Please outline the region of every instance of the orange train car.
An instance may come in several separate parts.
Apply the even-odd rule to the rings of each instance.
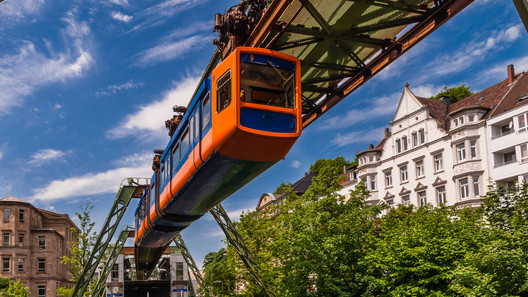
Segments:
[[[176,235],[194,221],[277,162],[285,157],[302,132],[300,62],[294,57],[267,49],[239,47],[215,68],[209,78],[205,79],[192,99],[181,122],[160,158],[160,167],[154,171],[150,186],[144,194],[136,211],[136,228],[135,247],[136,267],[139,277],[148,277],[165,249]]]

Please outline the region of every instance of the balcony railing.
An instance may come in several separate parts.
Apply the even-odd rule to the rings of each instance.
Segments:
[[[500,138],[507,135],[514,133],[515,131],[514,129],[510,129],[510,130],[503,132],[501,132],[492,136],[492,140],[495,139]]]
[[[511,164],[516,163],[517,161],[517,159],[511,159],[513,160],[509,160],[504,162],[499,162],[495,163],[494,169],[495,168],[496,168]]]

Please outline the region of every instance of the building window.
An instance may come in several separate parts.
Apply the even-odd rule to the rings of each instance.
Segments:
[[[424,164],[423,160],[421,160],[416,162],[416,176],[419,177],[423,177],[424,175]]]
[[[183,262],[176,262],[176,281],[179,281],[184,280],[184,267]]]
[[[417,132],[412,132],[412,139],[413,147],[419,146],[418,145],[418,136]]]
[[[473,186],[474,196],[477,197],[480,195],[479,176],[473,176]]]
[[[468,178],[464,178],[459,181],[460,189],[460,194],[461,198],[468,198],[469,196],[469,189]]]
[[[469,115],[468,116],[468,122],[473,122],[474,120],[474,116],[475,115],[471,114]]]
[[[405,182],[408,181],[408,177],[407,166],[402,166],[404,167],[400,167],[400,172],[401,182]]]
[[[24,222],[25,218],[25,210],[21,209],[19,211],[19,222]]]
[[[407,137],[405,136],[402,137],[403,150],[406,151],[408,148],[408,144]]]
[[[390,206],[392,206],[394,204],[394,200],[392,199],[389,199],[385,200],[385,203]]]
[[[446,197],[445,186],[440,186],[442,187],[437,187],[436,190],[438,201],[438,205],[445,204],[447,202]]]
[[[19,235],[19,240],[18,245],[20,246],[24,246],[24,235],[25,234],[21,233]]]
[[[435,155],[434,158],[435,172],[439,172],[439,171],[443,170],[443,161],[442,154],[437,154],[439,155]]]
[[[118,264],[114,264],[112,269],[111,272],[111,280],[113,281],[117,281],[119,277],[119,268]]]
[[[392,174],[390,170],[389,172],[385,172],[385,186],[388,187],[392,186]]]
[[[458,162],[460,162],[466,159],[465,144],[463,143],[456,145],[457,153],[457,158]]]
[[[38,236],[38,249],[45,249],[45,236]]]
[[[453,121],[454,126],[457,127],[458,125],[458,121],[459,120],[455,119]]]
[[[45,273],[46,271],[46,259],[44,258],[38,258],[38,268],[37,272],[41,273]]]
[[[405,205],[409,205],[410,203],[410,197],[409,195],[406,195],[402,196],[402,203]]]
[[[462,115],[459,119],[459,121],[460,125],[464,124],[464,118]]]
[[[425,142],[425,133],[424,129],[420,129],[419,132],[419,138],[420,144],[424,144]]]
[[[10,270],[10,258],[8,257],[3,257],[2,260],[2,272],[9,272]]]
[[[519,128],[518,132],[525,132],[527,129],[527,116],[528,114],[524,114],[519,116],[518,115],[518,120]]]
[[[471,158],[474,159],[477,157],[477,151],[476,144],[476,140],[472,140],[471,142],[470,140],[470,148]]]
[[[425,206],[427,204],[426,191],[421,191],[419,192],[418,193],[418,201],[420,206]]]
[[[7,232],[3,232],[3,246],[9,246],[10,240],[10,234]]]
[[[528,145],[527,143],[520,145],[521,157],[521,163],[524,163],[528,161]]]
[[[3,211],[3,222],[5,223],[9,223],[10,215],[10,208],[4,208]]]
[[[396,145],[397,153],[401,153],[401,141],[400,139],[396,139]]]
[[[18,272],[24,272],[24,270],[25,258],[18,258]]]
[[[376,176],[371,176],[369,177],[370,181],[370,190],[372,191],[376,191]]]
[[[37,291],[37,297],[46,297],[46,287],[42,285],[39,285]]]

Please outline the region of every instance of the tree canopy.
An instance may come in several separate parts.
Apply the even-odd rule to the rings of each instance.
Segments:
[[[482,207],[467,209],[445,206],[434,208],[429,205],[418,207],[403,205],[391,209],[383,203],[372,205],[365,202],[370,194],[362,183],[347,195],[348,199],[336,193],[341,188],[336,170],[339,166],[321,166],[322,160],[317,167],[319,173],[306,193],[300,196],[290,192],[283,204],[271,205],[263,210],[244,213],[237,225],[237,229],[258,265],[257,270],[263,281],[281,296],[524,296],[528,295],[528,203],[528,186],[524,184],[512,191],[499,187],[487,193]],[[224,286],[234,279],[241,290],[236,296],[267,296],[250,276],[237,255],[228,250],[208,255],[205,263],[223,263],[216,270],[226,273]],[[215,279],[221,279],[216,272]]]
[[[470,86],[466,86],[465,84],[461,84],[461,85],[457,87],[447,88],[447,86],[443,86],[445,87],[439,93],[432,97],[431,98],[435,99],[439,99],[443,97],[447,97],[450,98],[450,103],[454,103],[457,102],[474,94],[471,90],[470,92]]]

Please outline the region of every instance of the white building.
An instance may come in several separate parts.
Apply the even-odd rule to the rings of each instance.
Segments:
[[[509,143],[498,141],[490,143],[491,135],[496,135],[513,116],[519,119],[516,124],[519,132],[527,130],[528,105],[522,105],[508,117],[502,109],[509,109],[505,102],[518,89],[521,81],[524,87],[528,86],[528,75],[523,73],[515,76],[511,67],[508,79],[453,104],[449,104],[448,98],[437,100],[419,97],[413,94],[406,84],[393,119],[389,124],[391,128],[385,130],[385,136],[375,148],[372,144],[368,149],[357,154],[359,165],[344,183],[345,187],[341,192],[345,194],[356,185],[357,181],[363,180],[371,194],[368,203],[379,203],[383,201],[390,205],[411,203],[415,205],[429,204],[436,206],[441,204],[465,206],[478,205],[490,182],[490,177],[504,179],[526,175],[528,166],[519,160],[514,175],[512,170],[494,170],[491,176],[491,169],[495,164],[491,157],[507,160],[511,159],[510,150],[517,150],[517,156],[524,156],[528,162],[527,148],[528,132],[523,141],[513,135]],[[496,124],[490,126],[495,134],[487,131],[486,121],[493,115]],[[507,135],[503,132],[501,139],[506,139]]]
[[[489,156],[491,168],[491,177],[497,183],[509,186],[513,186],[516,182],[520,182],[528,179],[528,92],[528,74],[524,73],[515,76],[513,66],[509,65],[508,69],[509,77],[512,87],[490,117],[487,123],[488,128],[489,150]]]

